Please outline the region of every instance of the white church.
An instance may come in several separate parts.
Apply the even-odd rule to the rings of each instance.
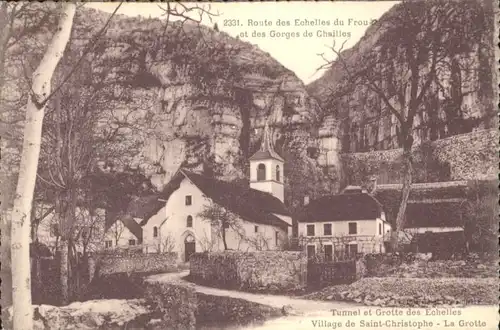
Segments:
[[[207,209],[219,209],[230,213],[235,221],[223,229],[228,250],[252,251],[261,250],[282,250],[292,233],[292,220],[284,204],[284,159],[274,151],[267,123],[260,149],[250,159],[250,185],[246,187],[208,177],[181,168],[172,178],[164,190],[161,209],[155,214],[141,221],[143,252],[149,253],[164,252],[177,252],[181,261],[187,261],[193,252],[220,251],[225,249],[222,239],[222,226],[218,226],[200,214]]]

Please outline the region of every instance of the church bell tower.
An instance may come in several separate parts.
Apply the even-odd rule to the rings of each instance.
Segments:
[[[284,159],[274,151],[268,123],[266,123],[260,148],[256,153],[249,158],[250,164],[250,187],[257,190],[267,192],[276,197],[282,202],[284,202]]]

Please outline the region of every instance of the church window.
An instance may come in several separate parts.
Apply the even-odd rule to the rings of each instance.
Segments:
[[[188,205],[192,205],[192,197],[191,195],[187,195],[186,197],[185,195],[185,205],[190,206]]]
[[[280,177],[281,175],[280,171],[280,167],[278,164],[276,167],[276,179],[278,182],[281,181],[281,177]]]
[[[189,215],[187,218],[187,221],[186,226],[189,227],[193,227],[193,220],[192,216]]]
[[[158,237],[158,227],[155,226],[153,229],[153,237]]]
[[[262,163],[258,165],[257,172],[257,179],[258,181],[262,181],[266,180],[266,166]]]

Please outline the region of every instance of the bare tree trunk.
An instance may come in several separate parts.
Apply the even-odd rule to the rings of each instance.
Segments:
[[[11,239],[13,310],[13,330],[33,330],[33,324],[31,298],[31,282],[29,249],[30,229],[30,218],[40,150],[42,127],[46,98],[50,93],[52,76],[68,42],[77,4],[65,2],[57,30],[48,46],[45,54],[33,75],[32,93],[26,108],[26,116],[23,141],[23,146],[20,163],[20,168],[12,216]]]
[[[222,230],[221,234],[224,247],[224,250],[228,250],[228,248],[226,240],[226,229],[223,223],[221,230],[222,228]]]
[[[401,194],[401,200],[400,205],[396,219],[396,226],[393,231],[391,237],[391,243],[393,251],[397,251],[401,248],[399,243],[400,232],[404,229],[406,218],[406,209],[408,201],[411,188],[413,167],[412,166],[412,159],[411,150],[403,150],[403,184]]]
[[[68,298],[68,247],[69,245],[67,239],[62,239],[60,243],[60,275],[61,297],[61,304],[64,305],[68,304],[69,299]]]
[[[88,261],[88,266],[89,278],[88,283],[89,285],[92,281],[94,277],[96,270],[96,262],[93,256],[89,256]]]

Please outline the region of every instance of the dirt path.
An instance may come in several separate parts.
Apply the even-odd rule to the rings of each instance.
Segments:
[[[289,305],[294,315],[285,316],[267,321],[261,325],[252,325],[224,328],[234,330],[289,330],[294,329],[309,330],[315,330],[319,328],[330,329],[345,329],[345,325],[348,320],[359,322],[363,319],[383,322],[387,320],[394,321],[401,321],[411,319],[415,321],[433,321],[437,326],[431,328],[436,329],[441,329],[443,325],[443,319],[456,320],[457,316],[410,316],[406,314],[397,317],[391,316],[377,316],[372,313],[365,317],[367,312],[377,308],[351,303],[307,300],[293,297],[250,293],[212,288],[191,283],[183,279],[190,271],[186,271],[179,273],[160,274],[148,277],[147,281],[156,281],[179,282],[193,286],[197,292],[211,295],[238,298],[279,308]],[[492,326],[483,327],[483,329],[494,329],[499,322],[497,311],[499,306],[467,306],[460,309],[462,314],[459,319],[475,322],[485,321]],[[356,317],[350,316],[332,316],[333,308],[338,311],[344,309],[352,311],[358,311]],[[362,328],[368,330],[378,330],[379,327],[366,326]],[[422,315],[426,315],[426,308],[414,308],[421,311]],[[204,330],[222,330],[218,328],[207,328]],[[337,325],[331,324],[326,323],[330,321],[335,321]],[[355,329],[360,327],[350,326]],[[431,329],[424,327],[422,329]]]
[[[281,295],[259,294],[245,292],[208,287],[192,283],[182,279],[189,274],[189,271],[184,271],[179,273],[170,273],[154,275],[147,278],[147,281],[170,282],[180,282],[194,287],[196,291],[205,294],[217,296],[224,296],[233,298],[237,298],[278,308],[282,308],[284,306],[290,306],[293,311],[299,314],[316,315],[314,314],[323,315],[333,309],[351,308],[359,306],[359,305],[353,303],[339,302],[319,301],[309,300],[286,296]]]

